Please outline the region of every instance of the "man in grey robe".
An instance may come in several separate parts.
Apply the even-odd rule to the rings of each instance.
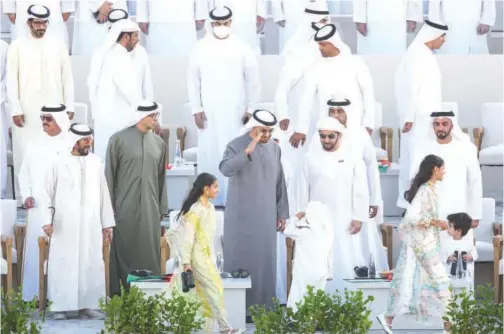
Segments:
[[[142,102],[135,113],[129,127],[114,134],[109,140],[106,157],[106,177],[115,214],[116,225],[111,249],[110,262],[110,290],[112,295],[120,294],[120,282],[126,288],[127,274],[136,269],[143,269],[152,270],[154,274],[160,274],[160,221],[168,214],[167,199],[167,193],[165,183],[166,143],[152,131],[156,126],[159,113],[157,104],[150,102]]]
[[[274,141],[270,140],[272,128],[277,122],[276,117],[270,112],[263,110],[256,110],[246,126],[248,132],[234,139],[227,145],[223,159],[219,165],[221,173],[229,179],[227,202],[224,215],[224,247],[225,271],[230,272],[237,269],[243,269],[248,271],[252,280],[252,288],[247,291],[247,309],[250,305],[259,304],[270,305],[275,293],[276,269],[276,255],[277,231],[283,231],[285,224],[285,220],[289,218],[289,211],[286,186],[281,160],[281,152],[279,147]]]

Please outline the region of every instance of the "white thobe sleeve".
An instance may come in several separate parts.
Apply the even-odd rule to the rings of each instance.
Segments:
[[[422,67],[417,65],[413,66],[410,64],[407,69],[405,74],[406,78],[404,85],[401,89],[402,93],[406,95],[405,102],[406,100],[406,106],[402,109],[405,114],[401,116],[403,116],[405,122],[415,122],[415,116],[418,109],[423,105],[422,101],[418,101],[418,93],[420,90],[420,84],[424,81],[422,75],[421,71],[425,71]]]
[[[57,204],[55,202],[56,189],[58,180],[58,171],[57,164],[58,163],[54,162],[47,168],[45,178],[45,184],[44,188],[45,192],[45,198],[48,209],[43,211],[44,218],[42,224],[41,222],[41,227],[47,225],[51,225],[53,222],[52,217],[53,219],[53,212],[51,208],[54,208],[54,210],[58,210]]]
[[[261,17],[261,18],[265,19],[267,18],[267,14],[266,1],[264,0],[257,0],[257,16]]]
[[[283,21],[286,19],[283,6],[283,0],[272,0],[271,3],[271,10],[274,22],[278,22]]]
[[[142,70],[143,75],[141,84],[142,90],[142,96],[144,100],[153,101],[154,99],[153,85],[152,80],[151,69],[148,55],[145,49],[143,47],[142,49],[142,55],[141,55],[143,71]]]
[[[366,172],[363,161],[356,161],[354,164],[354,170],[352,186],[352,220],[363,222],[367,222],[369,219],[369,195],[366,180]]]
[[[443,22],[443,18],[442,14],[441,5],[442,0],[429,0],[429,7],[428,17],[430,21],[439,22]]]
[[[471,152],[460,152],[463,154],[468,154],[467,169],[467,193],[468,207],[467,213],[475,220],[482,220],[482,197],[483,199],[482,180],[481,169],[477,155],[476,149],[472,143],[468,143],[471,145]]]
[[[204,111],[201,95],[201,82],[200,61],[199,53],[200,51],[198,47],[191,54],[189,61],[187,76],[187,82],[188,96],[192,114],[193,115]]]
[[[118,61],[112,66],[114,67],[113,82],[117,90],[133,109],[134,107],[135,111],[139,103],[138,98],[138,92],[137,79],[130,76],[131,72],[125,71],[123,70],[132,64],[124,64],[120,61]],[[137,75],[134,71],[132,75]]]
[[[105,3],[106,0],[99,0],[95,1],[88,1],[89,4],[88,5],[90,10],[94,13],[98,12],[100,7],[101,7],[103,3]]]
[[[15,14],[16,12],[16,0],[4,0],[2,1],[3,13],[6,14]]]
[[[100,216],[102,228],[109,228],[115,226],[114,209],[113,211],[109,190],[105,176],[104,165],[100,162],[100,199],[101,197],[100,204]]]
[[[74,111],[74,86],[72,68],[71,59],[68,53],[68,50],[63,45],[62,49],[61,60],[61,73],[64,101],[67,111],[72,112]]]
[[[478,256],[477,248],[474,243],[475,243],[475,240],[473,238],[471,241],[470,253],[473,259],[473,263],[474,262],[478,259],[479,255]]]
[[[289,199],[293,198],[289,204],[290,216],[295,217],[297,213],[305,210],[310,200],[310,193],[309,170],[309,159],[307,155],[303,159],[301,167],[296,172],[294,177],[291,182],[292,186],[288,192],[292,195]]]
[[[20,102],[19,89],[19,54],[18,52],[19,48],[19,44],[14,41],[10,46],[8,51],[7,60],[6,83],[7,81],[7,95],[11,112],[11,117],[25,114],[24,113]]]
[[[408,0],[407,7],[406,19],[409,21],[419,22],[423,22],[423,5],[422,0]]]
[[[312,233],[311,232],[309,228],[298,228],[296,224],[300,221],[294,215],[294,218],[289,219],[283,232],[283,233],[287,239],[288,238],[298,239],[302,238],[304,234],[308,233]]]
[[[75,12],[75,1],[73,0],[62,0],[60,3],[62,13],[71,13]]]
[[[208,2],[205,0],[195,0],[195,20],[205,20],[208,18],[209,12]]]
[[[482,13],[481,12],[480,23],[483,24],[491,26],[495,25],[496,17],[496,7],[495,0],[483,0]]]
[[[366,171],[368,183],[369,197],[369,206],[378,206],[381,202],[381,194],[380,177],[376,157],[376,150],[371,139],[371,136],[367,133],[364,129],[363,137],[364,153],[363,158],[366,167]]]
[[[361,94],[363,101],[364,111],[362,117],[362,126],[373,129],[375,128],[375,115],[376,103],[375,98],[373,81],[368,67],[360,57],[354,56],[357,61],[357,79],[360,89]]]
[[[19,188],[21,196],[22,202],[24,203],[26,199],[33,195],[32,189],[32,183],[31,168],[32,162],[30,158],[33,157],[33,150],[32,148],[33,144],[31,141],[27,146],[21,166],[18,174]]]
[[[148,0],[140,0],[136,2],[136,22],[140,23],[144,23],[149,22],[149,5]]]
[[[278,120],[290,119],[288,111],[288,103],[289,93],[292,88],[299,80],[302,77],[303,73],[300,66],[297,67],[292,64],[288,63],[284,65],[280,74],[280,78],[275,93],[274,101],[275,107],[275,114]]]
[[[316,81],[316,74],[313,72],[306,72],[304,78],[305,76],[305,84],[303,93],[301,99],[299,109],[297,124],[297,129],[293,129],[295,132],[300,133],[307,135],[308,131],[311,121],[311,110],[315,102],[315,100],[318,91],[318,87]]]
[[[353,0],[353,22],[360,23],[367,23],[367,8],[368,0]]]
[[[244,68],[244,77],[248,102],[247,105],[247,112],[252,114],[256,107],[258,103],[260,96],[260,82],[258,66],[257,59],[252,49],[246,46],[246,50]]]

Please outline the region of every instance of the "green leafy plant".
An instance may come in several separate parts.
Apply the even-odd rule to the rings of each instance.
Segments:
[[[284,334],[292,332],[290,324],[292,316],[292,309],[282,306],[277,298],[273,298],[271,307],[267,308],[263,305],[254,305],[249,308],[251,312],[253,321],[255,326],[255,333],[266,334]]]
[[[161,313],[162,319],[168,321],[168,332],[178,334],[192,333],[201,330],[204,325],[204,320],[198,317],[198,311],[201,305],[198,299],[190,294],[186,296],[181,295],[178,290],[174,290],[171,297],[164,300]]]
[[[1,333],[32,334],[37,334],[41,333],[42,325],[45,321],[45,316],[43,315],[41,319],[37,319],[36,315],[38,312],[38,303],[37,298],[27,302],[23,300],[21,292],[16,293],[15,291],[10,290],[6,293],[0,290],[2,303],[1,318]],[[23,291],[21,287],[19,287],[19,291]]]
[[[328,319],[334,308],[334,303],[333,298],[322,290],[315,291],[313,286],[308,286],[302,302],[296,302],[297,310],[292,317],[294,330],[298,333],[315,333],[317,328],[324,332],[330,330],[330,324]]]
[[[328,318],[333,320],[335,316],[337,320],[331,327],[331,333],[349,333],[353,334],[368,333],[372,326],[372,321],[369,319],[371,314],[370,304],[374,301],[374,296],[369,296],[365,299],[361,290],[354,291],[345,289],[344,296],[344,301],[338,306],[334,307],[335,312]]]
[[[445,321],[451,321],[452,325],[451,330],[452,334],[479,334],[483,333],[488,334],[503,333],[503,307],[494,301],[493,287],[488,286],[478,286],[477,291],[480,298],[476,299],[474,291],[468,291],[465,289],[461,292],[457,294],[451,289],[452,299],[447,308],[446,316],[442,318]]]

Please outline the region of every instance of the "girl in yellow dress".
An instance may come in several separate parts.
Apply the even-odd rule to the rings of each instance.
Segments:
[[[212,174],[202,173],[196,179],[190,192],[184,202],[177,219],[182,218],[181,223],[183,230],[182,239],[180,243],[180,253],[184,271],[192,271],[194,279],[196,292],[202,304],[203,315],[207,320],[205,329],[212,332],[215,320],[218,323],[221,333],[233,334],[245,331],[232,329],[228,322],[224,302],[224,291],[220,275],[213,260],[213,242],[216,225],[215,208],[209,200],[216,198],[219,190],[217,179]]]

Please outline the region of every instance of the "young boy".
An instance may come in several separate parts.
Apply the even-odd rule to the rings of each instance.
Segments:
[[[441,236],[442,254],[444,259],[446,259],[446,267],[449,275],[454,276],[456,275],[457,255],[462,255],[463,266],[466,267],[469,275],[469,279],[474,283],[474,262],[478,257],[477,251],[475,245],[475,241],[467,238],[463,238],[468,232],[471,227],[472,218],[466,213],[454,213],[447,216],[449,226],[446,233],[442,233]]]
[[[303,300],[308,286],[313,286],[315,290],[325,290],[326,281],[332,279],[333,239],[332,220],[330,212],[325,205],[319,202],[310,202],[307,206],[305,212],[300,212],[293,218],[291,218],[284,232],[285,236],[295,239],[295,244],[292,279],[292,284],[286,305],[296,311],[296,303]]]

